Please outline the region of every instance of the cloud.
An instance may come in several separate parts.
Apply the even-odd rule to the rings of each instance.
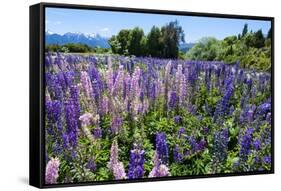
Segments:
[[[104,28],[100,29],[100,31],[106,32],[109,31],[109,28]]]

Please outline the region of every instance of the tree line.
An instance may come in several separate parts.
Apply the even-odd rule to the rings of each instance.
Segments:
[[[66,44],[61,45],[57,44],[54,44],[46,45],[45,49],[47,53],[48,52],[53,52],[76,53],[99,53],[101,54],[109,52],[109,49],[105,48],[97,47],[91,47],[86,44],[76,43],[68,43]]]
[[[271,38],[272,32],[270,28],[267,34],[263,34],[261,30],[253,31],[249,31],[247,23],[245,24],[241,32],[237,35],[227,37],[222,40],[218,40],[213,37],[205,37],[200,40],[185,54],[185,59],[190,60],[196,60],[219,61],[223,61],[227,63],[233,63],[239,61],[241,67],[249,68],[254,69],[265,71],[270,70],[271,66]]]
[[[179,54],[179,46],[180,42],[184,42],[184,32],[182,28],[179,24],[177,20],[168,23],[160,28],[156,26],[153,26],[150,31],[146,36],[142,28],[136,27],[132,29],[126,29],[120,30],[118,34],[113,36],[109,39],[109,43],[111,47],[113,53],[118,54],[126,55],[145,56],[149,56],[163,58],[178,58]]]

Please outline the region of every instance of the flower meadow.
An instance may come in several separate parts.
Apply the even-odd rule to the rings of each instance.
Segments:
[[[46,53],[45,62],[45,184],[71,183],[116,180],[177,176],[186,176],[264,171],[271,171],[271,75],[267,72],[257,71],[241,68],[238,62],[231,64],[214,61],[193,61],[162,59],[146,57],[131,57],[108,55]]]

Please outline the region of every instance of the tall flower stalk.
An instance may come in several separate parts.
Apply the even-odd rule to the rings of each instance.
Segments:
[[[48,162],[46,166],[45,175],[45,184],[56,184],[57,182],[57,180],[59,176],[59,172],[60,160],[57,158],[51,158]]]

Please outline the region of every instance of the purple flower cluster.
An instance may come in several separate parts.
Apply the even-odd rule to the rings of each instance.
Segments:
[[[179,145],[176,145],[174,149],[173,154],[174,161],[178,163],[182,162],[183,158],[183,154],[181,153]]]
[[[168,105],[170,109],[174,109],[176,107],[178,103],[178,96],[176,92],[175,91],[171,91],[173,92],[170,92]]]
[[[191,147],[191,153],[195,153],[203,151],[207,145],[207,142],[203,139],[202,139],[199,141],[196,140],[193,136],[189,136],[188,138],[188,142]]]
[[[161,164],[161,159],[160,161],[159,156],[156,151],[154,157],[154,166],[151,172],[150,172],[148,177],[162,177],[169,176],[170,174],[169,169],[165,164]]]
[[[248,156],[250,153],[250,149],[252,142],[253,136],[252,138],[254,131],[254,129],[250,127],[248,127],[244,133],[244,134],[241,139],[240,142],[240,150],[239,155],[241,159],[245,161],[248,157]]]
[[[60,160],[57,158],[51,158],[51,160],[49,160],[46,166],[45,175],[45,184],[56,184],[57,182],[57,180],[59,176],[59,172]]]
[[[111,127],[111,133],[114,135],[119,134],[117,133],[121,130],[122,124],[122,118],[118,116],[114,116],[112,120]]]
[[[234,91],[233,82],[233,76],[230,76],[225,83],[226,83],[226,88],[222,98],[220,102],[217,104],[214,118],[215,122],[219,118],[229,114],[230,103],[230,99],[232,96]]]
[[[66,129],[66,135],[69,143],[72,148],[76,147],[77,143],[78,126],[77,113],[77,108],[73,102],[68,101],[67,103],[66,101],[64,105],[65,109],[65,115],[67,128]]]
[[[156,147],[157,153],[160,159],[163,164],[168,164],[169,154],[168,144],[167,142],[165,133],[157,133],[156,138]]]
[[[91,158],[87,163],[86,166],[86,168],[90,170],[91,171],[95,171],[96,169],[96,165],[95,161]]]
[[[144,160],[145,151],[140,149],[137,147],[130,151],[130,159],[129,163],[128,178],[131,179],[142,178],[144,174],[144,166],[145,158]]]
[[[108,164],[109,169],[111,170],[116,180],[125,179],[126,179],[126,175],[125,170],[123,163],[118,160],[118,145],[117,140],[114,140],[111,147],[110,158],[110,160]]]

